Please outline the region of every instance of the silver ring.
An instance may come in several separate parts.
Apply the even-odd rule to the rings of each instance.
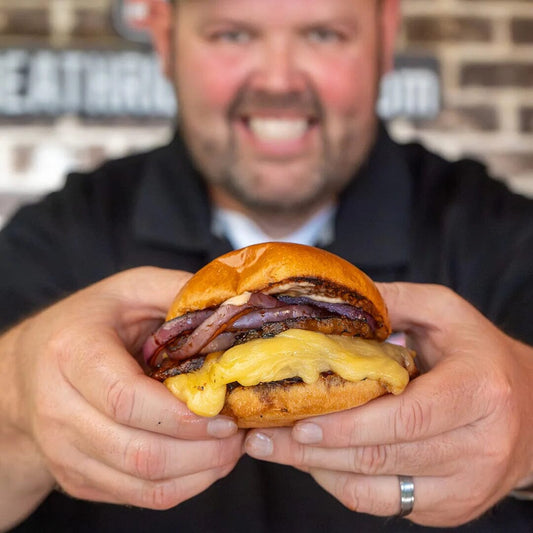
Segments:
[[[413,511],[414,503],[414,479],[410,476],[398,475],[398,478],[400,490],[400,511],[397,517],[404,517],[408,515]]]

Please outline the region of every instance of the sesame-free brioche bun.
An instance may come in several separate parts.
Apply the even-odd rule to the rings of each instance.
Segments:
[[[347,261],[336,255],[318,248],[292,243],[269,242],[250,246],[239,250],[232,251],[215,259],[197,272],[178,293],[167,314],[166,321],[192,311],[217,306],[230,298],[248,292],[262,292],[274,295],[290,282],[302,287],[302,294],[311,293],[340,298],[350,304],[361,308],[373,316],[379,326],[375,338],[382,340],[389,336],[391,331],[387,310],[382,297],[372,280],[362,271]]]

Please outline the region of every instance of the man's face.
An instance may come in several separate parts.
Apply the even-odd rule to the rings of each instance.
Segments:
[[[376,0],[181,0],[174,15],[169,69],[179,100],[179,125],[196,163],[213,189],[230,196],[246,207],[268,211],[310,208],[332,198],[341,189],[360,166],[373,143],[376,127],[375,106],[382,66],[389,63],[390,49],[382,45],[383,13]]]

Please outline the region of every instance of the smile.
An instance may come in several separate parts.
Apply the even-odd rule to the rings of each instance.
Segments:
[[[310,136],[316,129],[319,124],[318,118],[311,116],[269,116],[253,115],[251,116],[241,116],[239,128],[258,150],[280,155],[292,153],[295,154],[301,151],[309,148]]]
[[[300,118],[296,119],[286,118],[252,118],[247,121],[247,125],[255,137],[259,140],[265,142],[278,141],[294,141],[303,137],[307,131],[310,125],[308,120]]]

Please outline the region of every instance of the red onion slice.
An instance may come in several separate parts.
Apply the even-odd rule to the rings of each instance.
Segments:
[[[255,308],[270,308],[284,305],[274,297],[260,293],[252,293],[246,302],[240,305],[229,304],[223,304],[217,309],[209,314],[194,330],[189,336],[183,345],[174,350],[170,349],[166,349],[166,355],[173,360],[182,360],[201,352],[215,337],[224,331],[233,323],[235,319],[249,312]],[[162,355],[161,345],[157,346],[155,351],[149,352],[153,347],[153,343],[144,350],[145,359],[153,366],[160,364]],[[175,337],[171,337],[167,343]]]
[[[231,330],[243,330],[258,329],[262,327],[265,323],[280,322],[296,318],[310,317],[315,318],[320,318],[332,315],[330,312],[308,305],[284,305],[271,309],[253,310],[243,316],[236,319],[231,326]]]
[[[213,309],[202,310],[188,313],[164,323],[148,338],[143,346],[143,354],[145,362],[148,362],[157,351],[173,339],[186,331],[192,331],[195,329],[210,316],[214,313]]]
[[[371,315],[362,309],[346,303],[335,303],[320,301],[305,297],[294,297],[279,295],[279,300],[288,304],[303,305],[310,305],[327,310],[336,315],[343,316],[352,320],[363,320],[368,324],[372,331],[376,331],[376,321]]]
[[[200,354],[205,355],[213,352],[224,351],[230,348],[235,342],[237,336],[237,332],[233,332],[225,331],[217,336],[213,339],[201,350]]]

